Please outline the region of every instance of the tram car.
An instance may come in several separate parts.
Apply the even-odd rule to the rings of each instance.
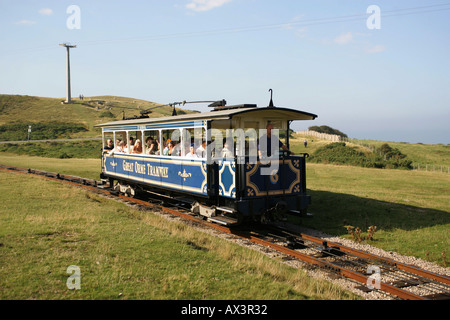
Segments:
[[[155,118],[144,116],[96,125],[102,129],[103,146],[101,178],[117,191],[133,196],[139,192],[145,191],[163,198],[179,200],[189,207],[192,212],[214,222],[226,225],[235,225],[247,221],[266,222],[276,220],[289,214],[298,215],[304,214],[310,202],[310,196],[306,194],[305,154],[294,154],[289,151],[289,131],[291,123],[296,120],[314,120],[318,115],[283,107],[275,107],[271,99],[268,107],[258,107],[252,104],[227,106],[225,100],[210,104],[214,109],[208,112],[186,114]]]

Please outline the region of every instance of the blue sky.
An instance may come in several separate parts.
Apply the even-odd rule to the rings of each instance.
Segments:
[[[294,128],[301,130],[313,125],[328,125],[346,133],[352,138],[429,143],[450,143],[450,1],[376,0],[143,0],[100,0],[82,1],[0,0],[0,94],[21,94],[65,98],[66,54],[60,43],[74,43],[78,47],[71,50],[72,96],[118,95],[165,103],[186,100],[227,100],[228,104],[253,103],[266,107],[270,99],[269,88],[273,89],[275,105],[312,112],[319,116],[315,121],[296,122]],[[380,15],[366,11],[371,4],[379,7]],[[379,21],[379,28],[368,28],[367,20],[373,24]],[[68,9],[72,4],[78,7],[79,15]],[[200,106],[198,111],[208,111],[207,106]]]

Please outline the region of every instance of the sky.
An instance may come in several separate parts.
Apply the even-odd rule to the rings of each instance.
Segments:
[[[55,1],[32,0],[0,0],[0,93],[64,98],[66,83],[66,50],[58,44],[69,43],[78,46],[70,50],[72,96],[115,95],[147,100],[164,104],[179,101],[218,100],[225,99],[228,105],[249,103],[264,107],[269,104],[271,88],[275,106],[292,108],[319,115],[315,121],[296,121],[293,125],[294,130],[305,130],[312,125],[326,125],[342,131],[352,138],[430,144],[450,144],[450,0],[412,0],[126,0]],[[209,112],[207,105],[189,105],[185,108]]]

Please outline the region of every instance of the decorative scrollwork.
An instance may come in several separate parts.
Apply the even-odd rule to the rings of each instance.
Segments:
[[[184,180],[185,181],[187,180],[185,179],[192,176],[192,174],[191,173],[187,173],[185,169],[182,174],[179,170],[178,175],[181,176]]]

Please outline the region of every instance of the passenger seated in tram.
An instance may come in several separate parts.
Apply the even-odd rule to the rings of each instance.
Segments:
[[[140,140],[138,139],[137,138],[134,146],[131,152],[131,153],[138,154],[142,154],[142,144]]]
[[[195,146],[193,142],[190,146],[189,151],[186,155],[187,158],[198,158],[198,157],[195,151]]]
[[[172,150],[169,150],[169,154],[172,156],[181,156],[181,148],[180,143],[176,143],[172,141],[171,143],[173,147]]]
[[[225,158],[233,158],[233,154],[231,150],[229,150],[229,146],[227,142],[226,143],[225,141],[224,146],[222,150],[222,157]]]
[[[128,149],[129,153],[133,153],[134,143],[135,145],[134,138],[132,137],[129,138]]]
[[[107,139],[106,145],[105,145],[104,149],[104,153],[106,153],[112,151],[114,149],[114,145],[113,144],[112,139]]]
[[[126,145],[124,141],[120,141],[118,144],[116,151],[121,153],[125,153],[127,152],[126,149],[127,151]]]
[[[163,150],[163,155],[168,156],[169,154],[170,149],[169,144],[171,143],[170,139],[169,139]]]
[[[202,145],[199,146],[196,151],[196,154],[198,158],[206,158],[206,141],[204,140],[202,144]]]
[[[165,155],[170,156],[176,156],[175,147],[174,142],[170,141],[169,143],[168,141],[167,147],[165,151]]]
[[[147,147],[146,154],[155,154],[157,148],[155,142],[152,137],[148,137],[146,140],[146,145]]]

